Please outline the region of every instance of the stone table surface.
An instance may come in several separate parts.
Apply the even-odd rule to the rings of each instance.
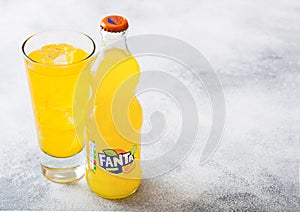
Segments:
[[[34,1],[0,0],[0,41],[1,45],[0,58],[0,139],[0,209],[19,210],[127,210],[138,211],[142,210],[167,211],[181,210],[216,211],[300,211],[299,175],[300,143],[300,106],[300,2],[296,0],[247,0],[243,1],[235,0],[146,1],[145,0],[103,1],[92,0],[88,1],[71,0],[61,1]],[[217,73],[224,89],[226,104],[226,124],[224,134],[216,152],[205,164],[199,164],[199,158],[210,128],[209,101],[199,102],[199,117],[203,117],[200,126],[200,136],[188,157],[173,170],[163,175],[144,180],[136,193],[128,198],[116,201],[111,201],[100,198],[90,191],[85,180],[66,185],[52,183],[43,178],[39,169],[39,152],[21,48],[22,42],[30,35],[36,32],[56,28],[65,28],[79,30],[90,35],[99,43],[99,20],[106,14],[121,14],[129,18],[130,24],[130,35],[153,33],[172,36],[187,42],[196,48],[205,56]]]

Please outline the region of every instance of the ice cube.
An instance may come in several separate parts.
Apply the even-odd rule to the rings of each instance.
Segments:
[[[74,125],[74,120],[70,112],[66,111],[65,110],[64,115],[66,119],[66,124],[70,125]]]
[[[68,64],[72,63],[73,59],[73,55],[76,50],[77,49],[68,44],[51,44],[49,45],[43,46],[41,49],[42,59],[44,63],[49,64]]]
[[[53,60],[53,63],[56,64],[68,64],[67,57],[67,55],[66,54],[62,54],[60,55]]]

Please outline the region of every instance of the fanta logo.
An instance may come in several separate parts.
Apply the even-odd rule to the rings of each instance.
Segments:
[[[131,172],[134,168],[135,167],[134,160],[134,155],[137,149],[137,145],[134,145],[131,149],[131,150],[127,152],[122,149],[105,149],[104,148],[103,153],[98,153],[99,163],[101,167],[107,171],[111,172],[115,174],[123,173],[127,173]]]

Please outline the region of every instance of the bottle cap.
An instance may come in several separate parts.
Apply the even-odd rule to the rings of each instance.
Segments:
[[[124,17],[116,15],[111,15],[103,18],[101,22],[100,27],[106,31],[111,32],[121,32],[127,29],[129,25],[128,26],[128,21]]]

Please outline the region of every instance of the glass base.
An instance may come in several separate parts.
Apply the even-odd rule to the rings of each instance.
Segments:
[[[40,154],[42,154],[41,163],[41,171],[44,176],[49,180],[58,183],[69,183],[78,180],[84,176],[85,172],[85,156],[84,151],[81,151],[81,152],[71,157],[67,158],[56,158],[48,155],[43,152]]]
[[[134,194],[138,189],[137,187],[136,189],[129,193],[124,195],[118,196],[110,196],[102,195],[98,193],[93,191],[94,193],[100,197],[105,199],[112,200],[122,199],[130,196]]]
[[[111,200],[122,199],[128,197],[132,195],[138,190],[140,186],[142,181],[140,179],[137,185],[131,190],[130,188],[129,192],[117,195],[107,195],[102,189],[102,192],[99,191],[99,188],[103,188],[101,186],[101,182],[98,181],[97,183],[89,183],[94,179],[89,179],[88,177],[90,173],[89,174],[89,170],[87,170],[86,175],[86,181],[88,185],[92,192],[93,192],[100,197],[106,199]],[[117,179],[115,183],[115,185],[118,185]],[[94,175],[93,173],[92,175]],[[103,181],[102,183],[104,183]]]

